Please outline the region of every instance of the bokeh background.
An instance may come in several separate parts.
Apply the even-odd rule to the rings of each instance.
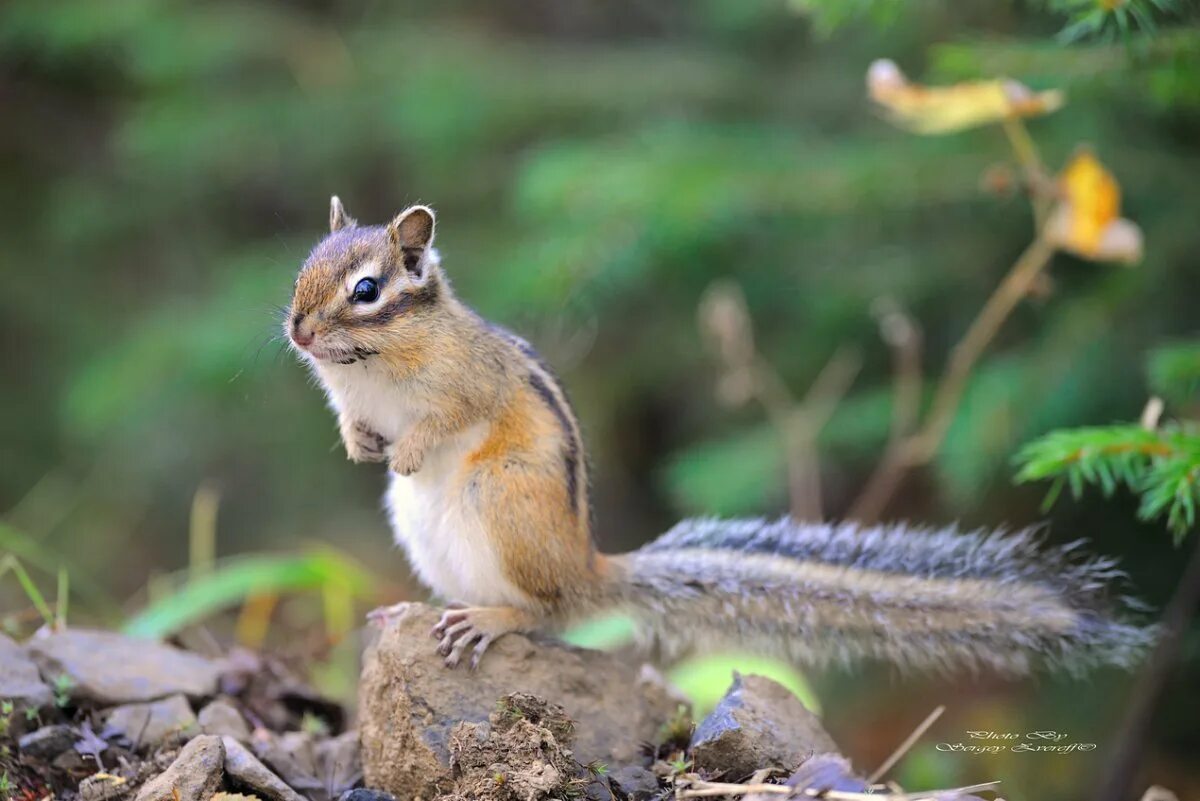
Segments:
[[[610,551],[637,546],[686,514],[777,515],[789,508],[782,439],[757,404],[723,405],[715,392],[720,370],[696,323],[701,297],[715,280],[731,279],[745,293],[759,351],[800,397],[839,347],[853,351],[862,366],[817,439],[825,515],[844,516],[884,448],[892,409],[891,358],[871,311],[888,297],[920,323],[931,377],[1025,245],[1033,224],[998,126],[927,138],[896,129],[869,103],[863,79],[872,60],[885,56],[930,84],[1003,75],[1068,93],[1065,108],[1028,124],[1052,172],[1087,142],[1122,184],[1124,213],[1144,230],[1145,257],[1135,268],[1057,256],[1037,296],[1022,304],[980,363],[937,458],[908,476],[885,518],[1014,528],[1047,520],[1052,541],[1088,536],[1098,550],[1122,556],[1142,598],[1161,608],[1185,561],[1161,525],[1137,523],[1135,498],[1092,494],[1042,509],[1046,485],[1014,486],[1012,456],[1020,444],[1054,427],[1135,419],[1200,330],[1200,29],[1194,7],[1144,5],[1157,30],[1109,25],[1066,42],[1058,33],[1092,11],[1105,15],[1125,3],[1009,3],[918,0],[622,2],[530,0],[500,2],[11,0],[0,7],[0,514],[0,550],[15,557],[48,599],[65,573],[72,621],[118,625],[185,590],[187,578],[240,564],[263,582],[168,610],[188,624],[198,608],[215,635],[285,649],[376,603],[421,597],[380,515],[381,470],[346,462],[321,395],[279,338],[279,313],[304,254],[327,229],[328,196],[338,193],[359,220],[380,223],[412,201],[435,205],[444,264],[464,300],[531,339],[570,387],[591,449],[599,540]],[[1083,798],[1114,740],[1131,679],[1103,672],[1087,680],[918,677],[871,668],[809,677],[830,727],[851,757],[872,767],[938,702],[949,709],[899,774],[912,787],[1004,778],[1006,798]],[[1200,794],[1200,649],[1194,628],[1154,728],[1145,779]],[[962,741],[967,730],[1055,729],[1100,747],[1090,754],[979,756],[937,753],[933,743]],[[13,570],[0,577],[5,626],[26,635],[38,622]],[[1168,396],[1168,414],[1196,414],[1195,395]]]

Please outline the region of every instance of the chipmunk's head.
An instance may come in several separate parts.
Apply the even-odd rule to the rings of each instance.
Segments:
[[[285,329],[292,344],[307,357],[323,362],[349,364],[380,353],[397,337],[414,330],[413,325],[443,301],[444,289],[436,252],[432,248],[435,225],[434,211],[424,206],[411,206],[385,226],[361,226],[348,215],[336,195],[330,201],[330,234],[313,249],[298,275]]]

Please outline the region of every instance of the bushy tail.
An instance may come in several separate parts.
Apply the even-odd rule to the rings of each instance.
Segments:
[[[1114,592],[1125,580],[1113,559],[1083,555],[1080,542],[1053,548],[1043,547],[1033,532],[969,532],[915,528],[904,525],[861,527],[851,524],[799,524],[789,521],[696,519],[682,522],[651,544],[615,559],[610,599],[638,617],[646,634],[671,657],[697,649],[729,647],[814,665],[877,657],[905,667],[941,670],[984,666],[1007,673],[1026,673],[1039,661],[1076,673],[1098,665],[1132,666],[1154,638],[1154,630],[1122,620],[1123,611],[1137,603]]]

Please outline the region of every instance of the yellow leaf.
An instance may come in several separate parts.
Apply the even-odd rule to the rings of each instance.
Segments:
[[[948,133],[999,122],[1012,117],[1033,117],[1053,112],[1062,106],[1065,96],[1059,91],[1035,92],[1017,81],[1002,79],[961,83],[943,87],[930,87],[910,82],[894,62],[887,60],[877,60],[871,64],[867,76],[868,91],[872,99],[887,111],[889,119],[895,124],[921,134]]]
[[[1060,201],[1047,224],[1046,236],[1059,248],[1089,260],[1133,263],[1140,260],[1142,253],[1142,236],[1140,228],[1131,221],[1120,217],[1121,194],[1119,185],[1115,178],[1089,150],[1082,150],[1071,159],[1058,178]]]

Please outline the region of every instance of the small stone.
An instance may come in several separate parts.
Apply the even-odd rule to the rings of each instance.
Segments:
[[[186,698],[182,695],[173,695],[159,701],[121,705],[110,710],[105,719],[103,734],[106,738],[121,737],[130,743],[135,750],[144,751],[152,750],[170,738],[188,739],[197,733],[197,720]]]
[[[218,698],[201,708],[198,717],[199,728],[203,733],[232,738],[243,742],[250,741],[251,732],[246,720],[231,701],[225,698]]]
[[[303,801],[302,797],[271,771],[253,754],[235,738],[228,736],[221,737],[225,750],[225,771],[232,782],[243,787],[265,801]]]
[[[66,773],[75,774],[96,768],[95,758],[91,756],[86,757],[73,748],[62,752],[52,760],[51,765],[55,770]]]
[[[869,783],[855,774],[848,760],[839,754],[827,753],[815,755],[803,762],[785,783],[798,791],[810,791],[822,795],[830,790],[842,792],[865,793],[869,790]]]
[[[270,732],[256,732],[253,747],[257,756],[287,784],[314,801],[329,801],[330,796],[320,776],[313,736],[306,732],[289,732],[282,734]]]
[[[763,768],[775,768],[791,771],[814,753],[836,752],[836,747],[817,719],[788,689],[776,682],[761,676],[735,674],[734,682],[717,706],[698,726],[693,735],[691,745],[696,767],[712,773],[720,773],[725,780],[738,781]]]
[[[129,637],[117,633],[83,629],[70,629],[32,640],[27,647],[45,677],[52,680],[63,679],[73,700],[112,705],[156,700],[174,694],[182,694],[192,698],[202,698],[214,695],[220,668],[219,663],[159,642]]]
[[[15,710],[38,709],[48,706],[53,702],[53,692],[42,680],[36,663],[23,648],[7,636],[0,634],[0,700],[12,702]]]
[[[221,739],[211,735],[200,735],[187,744],[179,753],[175,760],[164,772],[147,782],[138,792],[135,801],[206,801],[221,787],[225,755],[225,750]]]
[[[645,801],[659,794],[661,790],[657,776],[649,770],[642,767],[632,765],[617,769],[610,774],[608,778],[615,795],[627,801]]]
[[[614,793],[607,776],[597,775],[591,778],[591,781],[583,787],[583,797],[589,801],[612,801],[615,797]]]
[[[357,731],[350,731],[336,737],[324,739],[316,743],[315,753],[319,774],[326,778],[325,787],[335,797],[352,788],[361,781],[363,775],[358,735]]]
[[[22,754],[44,760],[52,760],[60,754],[72,748],[77,738],[77,733],[71,726],[64,724],[56,724],[43,727],[22,736],[18,741],[18,748]]]
[[[396,801],[395,797],[389,793],[379,790],[367,788],[356,788],[347,791],[340,796],[339,801]]]

